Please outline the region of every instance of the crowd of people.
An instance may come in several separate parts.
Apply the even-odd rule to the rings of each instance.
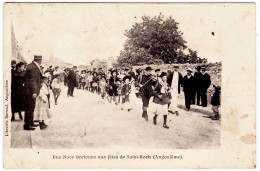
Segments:
[[[11,121],[15,120],[15,113],[18,113],[21,120],[23,119],[21,112],[25,110],[24,127],[25,130],[34,130],[38,125],[42,130],[48,127],[43,121],[53,116],[50,110],[50,94],[53,93],[55,105],[57,105],[61,90],[61,83],[68,87],[67,96],[74,97],[74,88],[80,89],[94,93],[111,103],[121,106],[121,110],[132,111],[132,106],[130,102],[139,97],[142,101],[142,117],[148,122],[148,110],[151,97],[154,108],[153,124],[157,125],[157,115],[163,116],[163,127],[169,129],[167,122],[167,117],[169,113],[179,115],[178,103],[180,93],[184,92],[186,110],[189,111],[191,105],[198,105],[203,107],[207,107],[207,91],[211,84],[210,75],[206,72],[207,68],[204,66],[197,66],[195,72],[190,68],[186,69],[187,73],[184,77],[179,71],[179,66],[175,64],[172,70],[162,71],[158,68],[153,68],[148,66],[144,69],[139,68],[134,70],[132,66],[120,68],[111,68],[107,70],[102,68],[89,70],[83,70],[79,71],[75,65],[71,68],[49,67],[45,69],[41,66],[42,56],[34,56],[34,60],[31,64],[17,63],[12,60],[12,89],[11,96],[12,116]],[[212,109],[214,113],[213,120],[217,120],[221,117],[219,116],[220,94],[220,87],[213,85],[215,91],[211,99]]]

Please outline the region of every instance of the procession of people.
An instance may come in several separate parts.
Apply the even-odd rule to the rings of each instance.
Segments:
[[[184,93],[186,111],[190,110],[192,105],[198,105],[204,107],[208,106],[207,90],[211,85],[211,80],[210,75],[206,72],[207,68],[204,66],[197,66],[194,74],[192,68],[186,68],[186,76],[180,73],[178,64],[174,65],[172,70],[163,71],[159,68],[153,68],[149,65],[144,69],[139,68],[134,70],[132,66],[105,69],[103,68],[98,68],[79,70],[76,65],[71,68],[63,68],[50,66],[45,69],[41,66],[42,60],[42,56],[35,54],[33,62],[27,65],[21,62],[16,65],[16,61],[12,61],[12,77],[11,96],[12,116],[11,120],[15,121],[15,113],[19,113],[19,119],[23,121],[22,111],[25,111],[24,124],[24,130],[34,130],[38,125],[42,130],[48,127],[44,121],[54,116],[51,111],[52,105],[59,105],[58,100],[61,93],[67,94],[67,98],[73,98],[77,100],[74,94],[75,88],[79,91],[93,93],[100,97],[103,100],[115,105],[120,105],[121,109],[130,112],[134,106],[133,103],[138,97],[142,102],[142,109],[140,109],[140,115],[147,121],[152,115],[153,124],[157,126],[157,117],[163,117],[163,128],[169,129],[167,122],[167,116],[170,114],[176,114],[177,117],[180,113],[178,106],[180,99],[180,94]],[[216,93],[213,94],[211,102],[214,115],[212,119],[217,121],[220,117],[219,113],[220,97],[220,87],[216,85],[212,85]],[[148,113],[148,108],[151,106],[150,102],[154,106],[153,113]],[[67,91],[63,92],[60,86],[67,86]],[[54,97],[54,104],[50,104],[50,97]]]

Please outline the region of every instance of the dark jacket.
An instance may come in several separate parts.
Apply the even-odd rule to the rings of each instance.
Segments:
[[[118,87],[118,84],[116,83],[120,80],[119,79],[116,75],[116,77],[111,76],[109,80],[109,85],[111,86],[115,89],[119,88]]]
[[[213,95],[211,99],[211,104],[214,105],[220,105],[220,92],[218,91],[216,91]]]
[[[121,95],[127,96],[125,95],[129,95],[131,90],[131,85],[129,84],[125,84],[122,86]]]
[[[169,87],[167,84],[167,89],[165,93],[161,93],[162,91],[161,92],[162,88],[162,85],[158,82],[157,82],[154,89],[153,96],[154,94],[153,102],[157,104],[166,105],[164,104],[169,104],[169,100],[171,97],[169,91]],[[158,95],[162,95],[161,99],[160,97],[159,99]],[[168,100],[168,102],[164,100],[167,98]]]
[[[152,97],[153,95],[153,86],[157,83],[155,82],[158,82],[153,80],[151,75],[142,75],[140,79],[140,84],[142,84],[142,87],[141,87],[139,92],[141,96],[143,96]]]
[[[178,85],[178,92],[180,95],[180,87],[183,87],[183,75],[182,77],[181,73],[178,72],[179,76],[178,82],[179,80]],[[169,85],[170,88],[172,85],[171,86],[174,74],[174,72],[171,72],[167,79],[167,82]]]
[[[72,70],[70,70],[68,76],[68,84],[69,86],[73,86],[76,87],[77,83],[77,77],[76,73]]]
[[[29,95],[35,94],[39,95],[40,89],[41,88],[41,84],[42,74],[40,70],[34,62],[33,62],[27,66],[25,76],[25,93]]]
[[[200,90],[202,88],[201,85],[202,77],[202,73],[201,72],[197,73],[199,72],[195,72],[194,75],[194,82],[195,86],[194,84],[196,90]]]
[[[26,110],[25,109],[25,90],[24,86],[25,80],[25,72],[20,72],[14,71],[13,75],[12,84],[11,98],[11,102],[12,112],[17,112]]]
[[[183,91],[186,93],[190,93],[194,91],[194,78],[191,74],[190,79],[188,79],[187,75],[185,75],[183,81]]]
[[[202,74],[201,81],[201,87],[202,89],[206,89],[207,90],[211,84],[211,82],[210,75],[206,73],[203,75]]]

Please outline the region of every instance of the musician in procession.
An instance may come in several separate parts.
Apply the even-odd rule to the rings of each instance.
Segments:
[[[164,121],[163,123],[163,127],[167,129],[169,129],[169,127],[167,125],[168,106],[168,105],[170,102],[171,95],[170,94],[170,88],[167,82],[167,74],[166,72],[162,72],[160,76],[161,80],[157,81],[157,82],[154,89],[154,95],[153,102],[154,102],[156,107],[155,114],[153,118],[153,122],[155,126],[157,123],[157,116],[159,115],[163,116]]]
[[[64,81],[68,88],[68,94],[66,95],[73,97],[73,91],[76,86],[77,80],[76,72],[81,73],[80,77],[83,90],[85,89],[90,92],[95,93],[103,99],[111,103],[113,99],[116,105],[121,104],[121,110],[131,111],[134,102],[139,98],[142,100],[142,116],[148,122],[148,113],[149,103],[151,96],[155,107],[153,121],[154,125],[157,125],[157,116],[163,116],[163,127],[169,129],[167,122],[168,113],[179,115],[179,111],[178,107],[179,97],[182,87],[184,93],[186,110],[189,111],[194,97],[195,91],[199,90],[203,90],[202,97],[202,103],[203,107],[207,105],[207,101],[206,92],[211,83],[210,76],[205,71],[205,67],[202,67],[202,82],[199,84],[197,79],[192,75],[192,69],[190,68],[186,69],[187,73],[184,78],[179,71],[179,66],[174,64],[173,71],[169,69],[163,72],[158,68],[154,70],[148,65],[144,70],[140,68],[135,70],[136,72],[129,68],[115,69],[111,68],[105,71],[101,68],[99,68],[98,72],[87,70],[78,71],[76,65],[72,69],[66,68],[63,73],[65,77]],[[52,66],[45,71],[45,84],[52,89],[55,103],[57,106],[57,101],[61,91],[61,82],[59,78],[62,73],[58,72],[58,67],[52,72]],[[34,130],[31,125],[35,126],[33,122],[28,119],[28,110],[26,111],[25,130]],[[122,96],[121,102],[118,97],[119,93]],[[26,86],[31,85],[27,79]],[[219,114],[217,113],[215,118],[219,119]],[[27,76],[30,69],[30,64],[27,71]],[[38,112],[37,116],[41,116],[43,114]],[[220,103],[211,104],[216,106]],[[54,75],[52,78],[50,73]],[[41,70],[38,75],[41,75]],[[41,123],[41,128],[44,128]],[[32,117],[33,113],[29,116]],[[33,110],[33,106],[30,110]],[[198,105],[199,101],[197,101]]]
[[[150,99],[153,95],[153,87],[156,83],[157,81],[156,77],[152,76],[152,70],[153,70],[149,65],[145,70],[145,74],[143,75],[142,76],[139,83],[140,89],[140,95],[142,100],[143,106],[143,110],[142,117],[146,119],[146,121],[148,121],[148,117],[147,110],[149,106],[149,101]]]

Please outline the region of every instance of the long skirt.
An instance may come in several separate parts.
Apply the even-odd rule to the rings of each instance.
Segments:
[[[43,101],[41,97],[38,96],[36,99],[36,103],[34,111],[34,120],[37,121],[45,120],[52,117],[52,115],[50,111],[48,99],[46,102]]]
[[[26,102],[25,95],[21,93],[11,92],[11,107],[12,113],[21,112],[21,111],[25,111],[25,106]]]

